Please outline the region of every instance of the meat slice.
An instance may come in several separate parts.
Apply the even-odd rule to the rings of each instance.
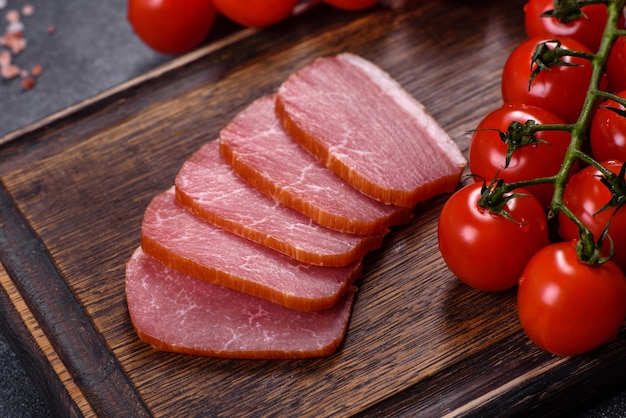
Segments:
[[[199,217],[231,232],[269,247],[304,263],[328,266],[344,266],[359,260],[368,252],[381,246],[384,234],[378,234],[363,236],[348,234],[326,228],[314,222],[308,217],[281,204],[257,190],[240,178],[220,156],[218,141],[211,141],[202,147],[184,163],[175,180],[176,190],[176,200]]]
[[[364,195],[334,174],[294,141],[283,128],[275,112],[275,104],[274,95],[269,95],[256,100],[240,113],[220,132],[220,152],[224,158],[239,175],[257,189],[287,206],[300,212],[326,227],[353,234],[367,235],[384,232],[392,225],[408,222],[412,214],[411,209],[382,204]]]
[[[437,194],[453,191],[467,162],[456,145],[447,134],[416,100],[385,72],[371,62],[350,53],[344,53],[336,56],[321,58],[291,75],[278,89],[276,103],[277,112],[286,129],[293,138],[339,176],[367,195],[379,201],[394,205],[410,207]]]
[[[332,308],[316,312],[303,312],[292,310],[265,300],[200,280],[168,268],[138,248],[127,263],[125,288],[128,308],[132,322],[140,339],[161,350],[190,354],[232,358],[266,359],[316,357],[329,355],[336,351],[344,337],[349,319],[354,298],[353,288]]]
[[[307,311],[314,311],[329,308],[337,303],[361,273],[361,261],[342,267],[322,267],[298,262],[274,250],[228,232],[195,216],[175,201],[174,186],[154,198],[145,211],[142,226],[142,247],[145,252],[169,267],[195,277],[274,302],[292,309]]]

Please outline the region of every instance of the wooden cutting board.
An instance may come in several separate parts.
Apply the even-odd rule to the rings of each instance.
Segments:
[[[515,290],[497,294],[477,292],[460,283],[446,268],[437,249],[436,223],[445,195],[419,205],[412,223],[392,231],[381,249],[368,255],[347,337],[336,354],[327,358],[286,361],[242,361],[187,356],[156,351],[137,339],[128,316],[124,293],[124,265],[139,243],[142,214],[151,198],[171,185],[185,158],[217,134],[236,113],[256,98],[272,92],[289,74],[317,57],[348,51],[359,54],[386,70],[426,106],[466,154],[469,134],[483,116],[500,105],[499,76],[507,54],[524,38],[522,0],[430,1],[389,0],[374,8],[360,13],[345,13],[317,3],[299,8],[296,16],[269,29],[238,31],[174,62],[31,126],[0,139],[0,257],[3,267],[0,271],[2,323],[56,412],[63,416],[208,416],[212,417],[275,416],[487,416],[564,411],[622,379],[626,365],[623,329],[617,341],[575,359],[551,356],[529,343],[518,324],[515,307]]]

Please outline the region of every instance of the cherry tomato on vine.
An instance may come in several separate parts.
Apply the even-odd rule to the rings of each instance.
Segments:
[[[469,162],[471,172],[489,181],[495,178],[496,174],[507,182],[511,182],[555,175],[560,169],[572,136],[566,131],[547,130],[535,133],[538,142],[518,147],[511,155],[509,166],[505,167],[506,154],[509,147],[500,137],[500,132],[506,132],[512,122],[517,122],[523,126],[529,120],[534,120],[536,124],[564,124],[562,120],[546,110],[533,106],[521,104],[506,104],[488,114],[479,124],[472,137],[469,150]],[[527,190],[537,197],[544,207],[548,207],[552,199],[554,188],[552,182],[540,185],[526,186]]]
[[[597,161],[602,161],[614,159],[622,161],[626,161],[626,117],[604,107],[598,107],[591,124],[590,135],[590,143],[593,156]],[[606,100],[600,105],[626,111],[624,106],[612,100]],[[616,95],[626,99],[626,89]]]
[[[128,0],[127,18],[136,34],[146,45],[159,52],[174,55],[188,52],[201,44],[207,36],[214,22],[216,13],[211,0]]]
[[[619,91],[626,90],[626,36],[620,36],[615,42],[611,50],[606,66],[606,70],[609,82],[609,88],[613,91]]]
[[[324,2],[336,8],[349,11],[353,11],[365,9],[371,7],[381,0],[324,0]]]
[[[243,26],[250,27],[265,27],[283,20],[290,16],[299,0],[213,0],[214,5],[219,12],[231,20]]]
[[[541,71],[533,80],[529,90],[529,82],[531,74],[537,67],[534,63],[531,70],[532,57],[537,45],[555,38],[535,37],[520,44],[509,56],[504,66],[502,76],[502,93],[503,101],[507,103],[522,103],[536,106],[544,109],[554,114],[567,123],[574,123],[578,118],[583,106],[592,75],[592,67],[590,61],[577,57],[566,56],[561,59],[575,66],[551,66],[549,70]],[[560,37],[561,47],[565,49],[581,51],[591,53],[589,49],[579,42],[567,37]],[[554,49],[555,43],[550,41],[548,45],[550,49]]]
[[[518,313],[521,324],[529,338],[538,346],[551,353],[559,355],[575,355],[589,351],[615,338],[626,317],[626,276],[613,262],[592,266],[580,262],[576,253],[576,242],[570,241],[552,244],[541,249],[528,263],[519,281],[518,296]]]
[[[590,50],[594,52],[598,50],[607,20],[607,9],[605,4],[593,4],[582,7],[581,10],[585,15],[566,23],[559,20],[553,17],[542,17],[541,14],[554,9],[554,0],[529,0],[524,7],[525,17],[525,25],[527,36],[530,38],[537,36],[551,37],[556,36],[568,36],[587,46]],[[620,25],[623,26],[623,16]]]
[[[459,190],[450,197],[442,209],[438,223],[438,239],[440,252],[449,269],[461,280],[474,288],[487,291],[501,291],[515,286],[527,261],[541,248],[548,244],[548,232],[546,216],[541,205],[536,198],[520,188],[514,192],[527,195],[520,197],[512,197],[506,204],[504,208],[514,220],[508,219],[502,215],[493,213],[479,206],[478,201],[481,195],[481,183],[472,183]]]
[[[602,175],[595,167],[589,166],[570,177],[563,194],[563,202],[583,223],[593,234],[596,242],[611,217],[608,234],[613,241],[614,253],[613,261],[626,273],[626,206],[621,207],[614,215],[614,209],[610,209],[597,213],[604,205],[610,201],[612,195],[610,191],[601,181]],[[573,240],[579,238],[579,231],[575,224],[560,211],[558,218],[559,222],[559,235],[566,240]],[[616,161],[609,161],[602,164],[617,175],[624,163]],[[603,255],[609,255],[610,242],[606,239],[603,246]]]

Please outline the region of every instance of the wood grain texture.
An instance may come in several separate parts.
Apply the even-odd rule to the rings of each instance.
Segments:
[[[0,323],[4,333],[13,336],[10,340],[20,344],[13,349],[20,354],[20,359],[30,375],[42,382],[47,383],[41,389],[48,399],[52,400],[51,410],[68,417],[92,417],[96,415],[86,401],[79,387],[74,383],[65,366],[59,358],[25,301],[6,272],[0,268],[0,285],[4,292],[0,292],[2,317],[8,319]]]
[[[538,409],[558,412],[574,405],[558,401],[574,395],[580,400],[616,380],[626,365],[622,331],[619,340],[587,355],[568,360],[548,355],[527,342],[516,318],[514,290],[498,294],[481,293],[463,286],[446,268],[437,250],[436,224],[445,196],[420,204],[410,225],[393,229],[381,249],[366,256],[364,273],[344,344],[334,356],[319,359],[284,361],[249,361],[203,358],[157,352],[136,339],[124,299],[124,265],[138,244],[142,213],[153,196],[171,186],[184,160],[204,143],[217,137],[221,128],[250,101],[273,91],[292,72],[320,56],[350,51],[372,61],[387,71],[428,108],[466,154],[471,130],[487,112],[500,106],[499,75],[507,55],[523,37],[522,0],[464,2],[449,0],[435,2],[390,0],[362,13],[344,13],[319,4],[276,26],[237,37],[217,48],[209,47],[99,98],[8,141],[0,141],[0,177],[5,187],[3,217],[15,210],[25,231],[11,233],[30,237],[24,242],[14,239],[1,254],[3,264],[24,267],[6,269],[59,356],[95,411],[103,417],[133,407],[134,414],[225,416],[338,416],[361,415],[486,416],[511,415]],[[32,270],[26,268],[31,256],[36,261]],[[593,381],[593,390],[583,386]]]
[[[129,413],[135,416],[147,416],[145,406],[130,384],[126,375],[121,369],[116,359],[92,325],[90,319],[65,282],[59,274],[41,241],[27,226],[18,211],[11,208],[6,191],[0,187],[0,222],[3,226],[0,238],[0,255],[8,274],[19,279],[15,286],[38,320],[47,335],[55,335],[56,350],[61,360],[69,370],[82,371],[72,376],[94,409],[101,415],[119,416]],[[102,401],[107,398],[117,398],[120,402],[109,411],[110,405],[103,406]]]

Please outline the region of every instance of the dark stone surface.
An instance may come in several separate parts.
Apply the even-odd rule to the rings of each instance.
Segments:
[[[32,90],[23,91],[19,78],[0,81],[0,136],[24,126],[97,94],[167,61],[169,57],[158,54],[145,47],[134,35],[126,19],[126,0],[88,1],[80,0],[47,1],[41,0],[1,0],[8,4],[0,13],[0,30],[3,34],[7,25],[5,15],[9,9],[21,10],[24,4],[34,5],[34,15],[22,18],[27,48],[12,60],[19,67],[29,69],[36,64],[43,65],[43,72]],[[47,33],[50,26],[55,28],[54,34]]]
[[[91,1],[87,0],[66,0],[60,1],[38,0],[0,0],[0,4],[6,1],[6,7],[0,11],[0,31],[4,32],[6,26],[5,13],[11,9],[20,10],[24,4],[31,3],[35,9],[33,16],[22,18],[25,28],[24,35],[28,43],[27,49],[14,58],[13,62],[21,67],[30,69],[34,64],[41,64],[44,70],[33,89],[24,92],[19,79],[0,81],[0,136],[22,127],[95,95],[161,64],[171,59],[147,49],[135,36],[126,21],[126,0]],[[0,417],[50,417],[49,409],[7,342],[6,336],[0,334]],[[626,388],[616,387],[615,392],[607,394],[584,408],[575,416],[592,418],[626,417]],[[48,34],[49,25],[55,27],[54,33]]]
[[[5,417],[46,417],[51,416],[50,410],[40,395],[30,378],[22,367],[16,355],[10,348],[4,336],[0,332],[0,416]]]

